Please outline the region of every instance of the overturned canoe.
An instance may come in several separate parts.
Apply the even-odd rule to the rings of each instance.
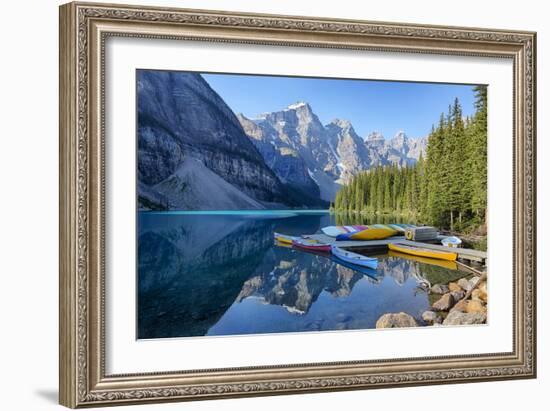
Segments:
[[[397,231],[390,228],[385,228],[369,227],[366,229],[358,232],[341,234],[336,237],[336,241],[344,241],[357,240],[361,241],[378,240],[384,239],[392,236],[398,233]]]
[[[364,230],[369,227],[365,225],[348,225],[346,226],[331,226],[323,227],[321,230],[324,234],[330,237],[336,237],[341,234],[352,233],[358,232]]]
[[[434,250],[418,247],[413,247],[397,243],[392,245],[391,243],[387,245],[390,250],[412,255],[437,259],[451,261],[456,261],[457,255],[456,253]]]
[[[375,269],[377,268],[378,259],[362,255],[348,251],[336,246],[332,245],[331,248],[332,254],[339,259],[345,262],[352,264],[370,268]]]
[[[320,242],[316,240],[299,238],[301,239],[295,239],[292,241],[292,245],[297,248],[308,250],[323,252],[330,252],[332,247],[328,244]]]

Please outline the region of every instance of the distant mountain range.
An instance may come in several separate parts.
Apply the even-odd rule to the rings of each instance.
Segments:
[[[380,133],[373,132],[364,140],[357,134],[349,120],[335,119],[324,127],[308,103],[299,102],[277,112],[265,113],[255,119],[249,119],[239,113],[238,118],[244,130],[253,142],[268,165],[282,181],[309,193],[316,193],[317,187],[322,200],[332,201],[340,186],[347,183],[351,177],[359,172],[375,166],[395,164],[401,166],[414,164],[426,149],[427,138],[411,139],[402,131],[387,141]]]
[[[333,200],[338,189],[357,173],[375,166],[394,164],[401,166],[414,164],[426,149],[427,138],[411,139],[403,131],[387,141],[380,133],[373,132],[364,140],[358,136],[349,121],[336,119],[324,126],[307,103],[299,102],[277,112],[265,113],[254,119],[235,114],[198,73],[139,70],[137,80],[138,106],[138,200],[140,209],[223,210],[234,209],[293,208],[325,207]]]

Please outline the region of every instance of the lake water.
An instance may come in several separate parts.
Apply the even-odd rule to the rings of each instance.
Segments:
[[[294,235],[320,232],[321,227],[335,224],[335,217],[326,212],[261,211],[253,212],[138,212],[138,339],[202,336],[360,329],[374,328],[378,317],[389,312],[406,312],[420,321],[421,313],[430,307],[429,295],[421,285],[426,280],[431,284],[459,277],[454,265],[435,265],[397,255],[379,254],[379,265],[377,270],[359,270],[342,265],[329,256],[313,254],[274,245],[273,231]]]

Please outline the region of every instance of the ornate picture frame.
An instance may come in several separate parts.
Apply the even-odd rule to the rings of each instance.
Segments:
[[[536,378],[536,33],[529,32],[313,18],[150,7],[140,7],[76,2],[60,6],[60,346],[60,403],[71,408],[122,404],[283,394],[514,379]],[[455,356],[296,364],[285,366],[246,367],[116,375],[107,375],[105,369],[105,295],[106,289],[105,204],[105,41],[111,37],[125,37],[149,39],[196,40],[211,42],[365,50],[459,56],[495,57],[512,60],[514,69],[513,231],[514,253],[513,282],[513,350],[509,352]]]

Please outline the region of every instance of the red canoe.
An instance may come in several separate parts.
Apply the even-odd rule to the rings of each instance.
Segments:
[[[300,248],[308,250],[327,252],[330,252],[331,248],[329,244],[322,243],[316,240],[308,239],[295,239],[292,241],[292,245],[297,248]]]

